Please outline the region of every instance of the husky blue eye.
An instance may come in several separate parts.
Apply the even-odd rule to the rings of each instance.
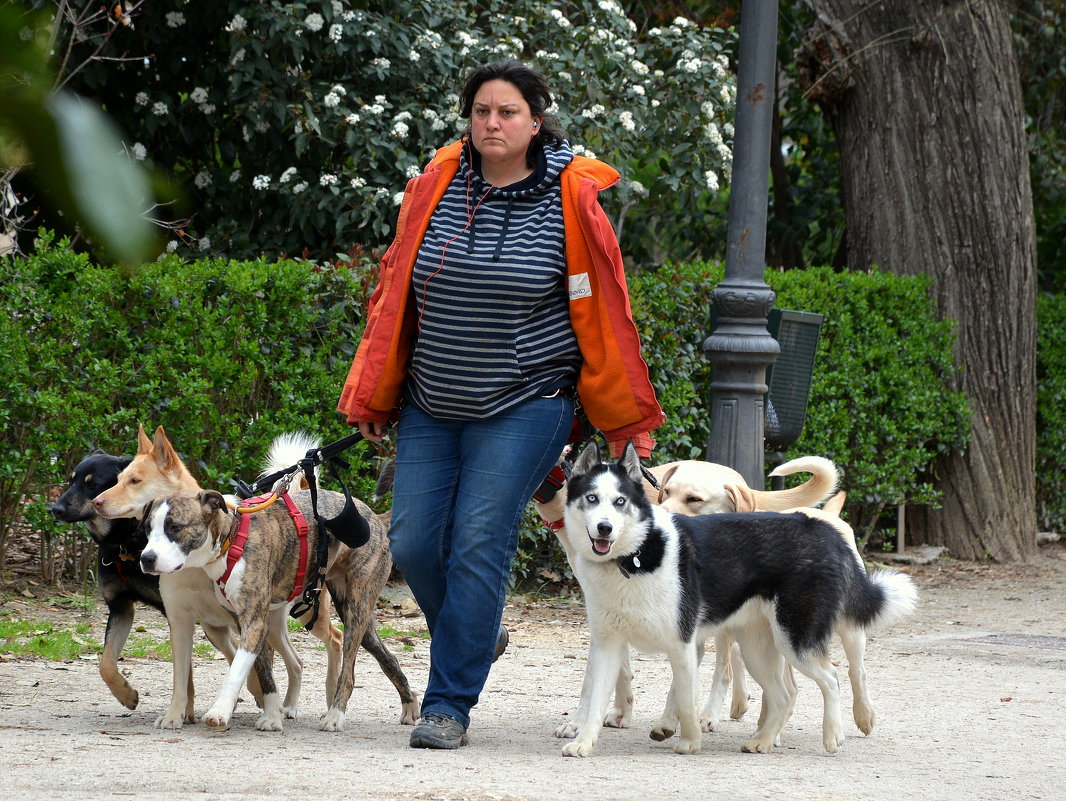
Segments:
[[[585,500],[589,503],[595,503],[599,500],[596,495],[590,493],[585,496]]]
[[[619,507],[623,507],[626,503],[626,499],[624,497],[620,497],[615,500],[615,506]]]

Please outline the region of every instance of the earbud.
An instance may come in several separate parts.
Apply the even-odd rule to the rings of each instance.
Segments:
[[[533,127],[534,129],[538,128],[539,124],[540,123],[535,122],[533,123]]]

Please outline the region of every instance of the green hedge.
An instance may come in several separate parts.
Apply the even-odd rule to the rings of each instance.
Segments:
[[[44,508],[48,487],[61,484],[74,464],[94,446],[119,455],[135,453],[138,423],[151,432],[160,423],[202,484],[228,490],[231,479],[255,479],[270,441],[280,432],[305,429],[327,442],[349,433],[333,406],[356,342],[371,276],[369,270],[321,269],[305,262],[240,262],[215,260],[185,263],[173,258],[146,265],[129,275],[93,265],[61,243],[55,247],[45,238],[36,254],[25,260],[2,260],[0,332],[8,353],[0,363],[0,425],[6,433],[0,451],[0,530],[6,533],[23,513],[46,537],[70,528],[50,519]],[[360,473],[360,494],[368,496],[376,470],[366,444],[351,451]],[[24,494],[33,501],[24,510],[21,505]]]
[[[70,536],[70,527],[51,520],[43,504],[77,461],[93,447],[132,455],[138,423],[150,430],[161,423],[204,485],[226,487],[231,478],[254,478],[268,443],[277,433],[302,427],[331,442],[349,431],[333,407],[360,331],[366,300],[377,275],[374,265],[320,267],[308,262],[159,261],[128,275],[88,263],[86,257],[45,239],[36,253],[26,260],[2,260],[0,328],[7,355],[0,363],[0,423],[6,435],[0,449],[0,525],[5,534],[16,520],[27,520],[47,538]],[[874,532],[884,509],[900,503],[937,503],[932,481],[941,454],[965,446],[970,425],[965,399],[944,387],[953,372],[951,323],[936,320],[925,278],[811,269],[766,275],[779,306],[825,315],[805,429],[787,457],[821,454],[840,464],[848,496],[847,517],[864,536]],[[656,461],[702,457],[708,433],[710,367],[701,353],[709,323],[709,292],[722,277],[721,266],[696,262],[634,276],[630,280],[633,308],[652,376],[669,419],[659,431]],[[1066,479],[1061,460],[1066,387],[1063,299],[1043,298],[1040,305],[1040,385],[1039,498],[1044,525],[1060,527],[1066,516]],[[554,536],[527,515],[515,575],[526,584],[570,577]],[[379,451],[361,443],[350,452],[356,492],[369,499]]]
[[[945,388],[955,369],[951,356],[954,339],[951,322],[937,320],[926,277],[901,277],[882,272],[838,273],[826,268],[767,273],[766,280],[776,293],[775,306],[824,315],[804,433],[785,456],[821,455],[834,460],[843,471],[842,487],[848,492],[847,516],[863,539],[874,531],[885,507],[903,503],[936,503],[939,497],[931,485],[940,454],[966,446],[970,425],[966,398]],[[701,351],[709,326],[710,292],[723,276],[722,266],[703,263],[670,267],[630,279],[634,308],[653,378],[669,418],[658,433],[657,461],[702,457],[709,433],[709,386],[712,372]]]
[[[1037,350],[1037,384],[1038,430],[1036,456],[1038,522],[1042,530],[1061,532],[1066,531],[1066,460],[1063,456],[1066,451],[1066,294],[1042,295],[1037,300]]]

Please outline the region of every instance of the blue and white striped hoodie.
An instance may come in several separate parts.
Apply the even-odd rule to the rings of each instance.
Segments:
[[[490,416],[532,397],[574,385],[582,360],[570,321],[566,280],[565,245],[559,174],[574,156],[566,142],[539,150],[534,171],[526,180],[504,187],[492,187],[479,176],[477,152],[471,165],[469,147],[463,147],[459,169],[433,214],[414,266],[412,286],[419,328],[405,387],[405,398],[433,416],[451,419],[476,419]]]

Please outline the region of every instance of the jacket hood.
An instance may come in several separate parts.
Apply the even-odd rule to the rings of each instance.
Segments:
[[[575,155],[568,142],[564,141],[558,148],[544,148],[550,169],[559,159],[566,159],[552,174],[553,180],[564,167],[572,175],[591,180],[596,184],[597,190],[603,190],[612,186],[619,181],[620,175],[614,168],[603,162],[596,159]],[[436,151],[426,168],[426,173],[449,161],[455,162],[458,168],[465,140],[459,140]]]

